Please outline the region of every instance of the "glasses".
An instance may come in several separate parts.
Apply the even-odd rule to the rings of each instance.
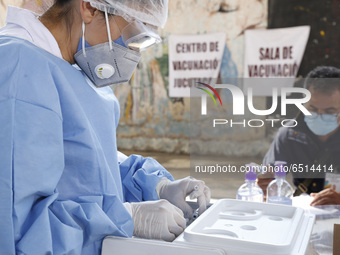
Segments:
[[[122,38],[126,46],[133,50],[140,52],[145,50],[151,46],[162,41],[159,35],[158,36],[157,28],[150,25],[145,25],[142,23],[138,21],[134,21],[130,23],[125,27],[124,28],[121,33]]]
[[[312,119],[316,119],[319,115],[323,121],[328,122],[336,121],[340,114],[340,113],[334,114],[319,114],[315,112],[310,111],[311,115],[306,115],[307,118]]]

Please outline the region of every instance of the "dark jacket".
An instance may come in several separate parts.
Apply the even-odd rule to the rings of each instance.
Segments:
[[[293,182],[296,187],[306,179],[312,179],[309,183],[307,193],[323,191],[324,185],[324,179],[326,172],[333,173],[340,173],[340,128],[325,142],[321,142],[315,134],[311,132],[304,121],[304,115],[300,113],[296,119],[299,124],[295,127],[281,127],[264,158],[263,164],[267,165],[269,164],[273,165],[275,161],[286,161],[288,167],[293,175]],[[290,123],[292,126],[293,122]]]

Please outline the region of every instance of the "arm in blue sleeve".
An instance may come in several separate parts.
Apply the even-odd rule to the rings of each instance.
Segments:
[[[275,161],[283,161],[287,162],[288,166],[292,161],[292,151],[290,147],[290,143],[287,137],[288,133],[288,128],[283,127],[279,129],[272,143],[263,160],[263,165],[274,165]]]
[[[100,255],[101,241],[106,235],[131,236],[133,232],[133,225],[131,217],[118,197],[110,196],[79,197],[76,201],[58,201],[58,192],[56,188],[64,169],[63,130],[61,117],[55,111],[30,103],[24,102],[14,98],[0,100],[0,139],[1,143],[0,152],[0,254],[89,254]]]
[[[156,187],[160,180],[165,177],[172,181],[174,180],[171,174],[162,166],[155,160],[151,158],[144,158],[139,155],[132,155],[120,164],[120,168],[123,187],[123,190],[125,201],[130,202],[138,202],[142,201],[155,200],[159,199],[158,195],[156,191]]]

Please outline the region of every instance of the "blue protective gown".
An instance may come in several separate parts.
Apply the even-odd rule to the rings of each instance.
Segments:
[[[119,103],[109,87],[98,89],[88,84],[83,73],[65,61],[39,48],[27,41],[14,37],[0,36],[0,227],[0,255],[19,254],[89,254],[94,255],[100,253],[102,239],[108,235],[113,235],[131,237],[133,230],[133,222],[122,202],[150,200],[158,199],[155,187],[162,177],[172,178],[170,174],[153,159],[133,155],[119,165],[117,161],[116,132],[119,116]]]

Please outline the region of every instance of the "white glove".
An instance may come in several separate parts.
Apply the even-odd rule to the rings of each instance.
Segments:
[[[194,212],[190,206],[185,200],[187,196],[190,196],[190,199],[197,199],[198,205],[199,206],[198,215],[199,215],[205,211],[208,204],[209,204],[211,195],[210,189],[207,187],[203,181],[197,180],[191,177],[186,177],[186,178],[178,180],[172,182],[168,179],[160,181],[156,188],[160,199],[165,199],[182,210],[184,213],[185,218],[192,219]]]
[[[161,239],[167,241],[172,241],[179,235],[183,232],[186,226],[186,221],[181,210],[165,200],[158,200],[156,201],[150,201],[135,203],[124,203],[125,207],[130,211],[134,224],[134,236],[142,238],[153,239]]]
[[[313,233],[310,238],[310,243],[314,245],[317,244],[322,244],[325,246],[333,247],[333,232],[332,230],[330,231],[324,231],[320,233]]]

